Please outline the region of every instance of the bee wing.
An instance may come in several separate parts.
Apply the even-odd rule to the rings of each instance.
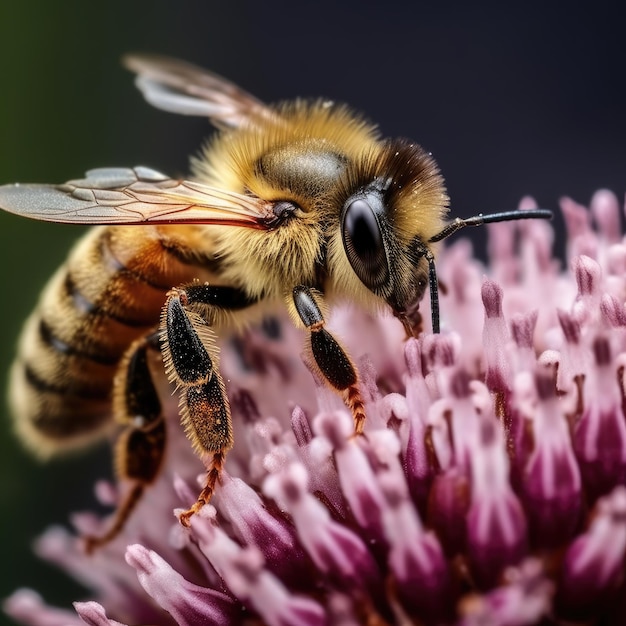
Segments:
[[[12,213],[44,221],[92,225],[101,224],[191,223],[233,225],[260,229],[269,228],[274,216],[271,203],[252,197],[227,191],[192,181],[171,179],[152,169],[142,166],[133,168],[102,168],[88,171],[84,179],[70,181],[61,185],[16,184],[0,186],[0,208]]]
[[[253,96],[222,77],[192,64],[165,56],[132,54],[124,57],[123,62],[126,68],[137,74],[136,84],[148,102],[157,108],[172,112],[186,115],[205,116],[211,119],[215,125],[234,128],[255,119],[276,120],[277,114]]]

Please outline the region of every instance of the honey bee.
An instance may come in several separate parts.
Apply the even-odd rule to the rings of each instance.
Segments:
[[[420,302],[429,288],[433,331],[439,332],[438,290],[433,245],[464,226],[524,218],[551,218],[549,210],[514,211],[445,222],[449,204],[444,181],[432,156],[417,144],[403,139],[382,139],[375,126],[345,106],[321,99],[268,106],[220,76],[183,62],[162,57],[134,55],[124,58],[147,102],[166,111],[208,117],[219,130],[192,165],[192,178],[178,181],[147,167],[96,169],[62,185],[13,184],[0,187],[0,208],[38,220],[94,225],[50,281],[22,333],[10,380],[10,399],[17,433],[38,456],[48,457],[101,439],[114,421],[123,428],[115,449],[117,475],[134,485],[119,506],[111,526],[102,536],[86,538],[88,550],[107,543],[120,532],[138,500],[159,472],[167,438],[162,403],[149,366],[150,352],[160,353],[168,379],[180,392],[180,419],[193,448],[207,467],[205,483],[194,505],[179,517],[183,525],[211,498],[233,440],[229,404],[219,366],[216,333],[236,331],[260,317],[272,306],[285,304],[293,323],[306,330],[308,351],[319,378],[341,394],[354,419],[354,434],[362,434],[365,416],[357,369],[346,351],[325,327],[327,306],[347,299],[373,311],[387,306],[411,336],[421,331]]]

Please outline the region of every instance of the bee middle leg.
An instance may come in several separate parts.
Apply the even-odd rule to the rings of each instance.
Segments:
[[[116,474],[120,479],[130,482],[130,488],[123,498],[117,509],[112,523],[104,533],[98,536],[83,536],[86,551],[90,553],[114,539],[121,531],[144,492],[146,487],[153,482],[161,466],[166,442],[166,434],[160,399],[152,378],[148,363],[148,352],[160,350],[158,334],[154,333],[134,342],[127,351],[121,362],[114,383],[113,410],[116,421],[126,427],[117,440],[115,451],[115,466]]]
[[[310,333],[309,338],[311,351],[316,365],[323,378],[331,387],[342,393],[345,402],[352,415],[354,422],[354,435],[362,435],[366,417],[364,403],[358,385],[358,376],[357,371],[349,356],[335,338],[324,328],[325,322],[321,308],[316,300],[321,297],[308,287],[300,285],[294,288],[292,294],[295,309],[300,319]]]
[[[179,519],[183,525],[189,526],[190,518],[210,501],[221,473],[226,454],[233,444],[233,436],[229,404],[223,380],[219,370],[218,349],[215,343],[215,335],[211,327],[218,322],[220,313],[246,308],[255,302],[239,289],[223,286],[193,284],[170,290],[162,313],[161,328],[162,351],[166,373],[171,383],[175,383],[180,393],[181,422],[194,449],[207,468],[205,484],[196,501]]]

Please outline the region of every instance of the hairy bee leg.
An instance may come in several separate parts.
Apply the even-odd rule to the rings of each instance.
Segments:
[[[162,349],[167,376],[180,390],[181,421],[196,453],[201,457],[207,468],[205,485],[191,508],[181,514],[180,522],[188,527],[191,517],[210,501],[221,473],[226,453],[234,445],[229,404],[218,364],[218,351],[210,325],[216,323],[221,313],[247,307],[254,303],[243,291],[231,287],[193,284],[169,291],[163,311],[161,325]]]
[[[296,286],[293,291],[293,301],[297,312],[305,327],[310,331],[309,338],[311,350],[317,367],[325,380],[336,390],[342,392],[344,400],[352,414],[354,422],[354,435],[362,434],[365,421],[365,414],[364,403],[358,385],[358,378],[357,371],[349,356],[333,336],[324,327],[325,321],[321,310],[311,289],[305,286]]]
[[[207,383],[188,387],[181,399],[183,421],[188,435],[193,428],[195,432],[194,446],[207,466],[205,484],[195,502],[188,510],[181,513],[179,519],[184,526],[190,526],[190,518],[206,504],[210,502],[221,474],[226,454],[233,444],[233,438],[229,404],[221,376],[215,370]]]
[[[108,529],[100,536],[84,536],[85,548],[88,553],[114,539],[123,529],[132,512],[143,495],[145,489],[156,477],[161,466],[166,443],[166,433],[160,400],[148,364],[148,350],[159,350],[158,336],[154,335],[140,339],[133,343],[122,360],[114,384],[114,395],[113,408],[116,421],[127,426],[118,439],[115,449],[115,468],[118,478],[122,481],[131,483],[131,487],[117,508],[114,519]]]

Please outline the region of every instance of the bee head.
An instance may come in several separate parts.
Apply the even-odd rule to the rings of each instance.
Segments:
[[[429,282],[429,258],[432,254],[428,241],[443,228],[448,199],[442,178],[432,157],[420,147],[403,140],[394,140],[386,143],[381,155],[374,161],[368,161],[361,171],[353,174],[352,184],[345,186],[352,191],[344,195],[340,217],[340,229],[344,252],[353,271],[366,288],[385,302],[410,331],[419,321],[418,307]]]
[[[368,181],[357,184],[356,176],[352,183],[351,192],[345,194],[340,217],[340,229],[344,252],[353,271],[366,288],[385,302],[402,322],[409,336],[419,330],[421,318],[418,309],[427,287],[430,291],[433,332],[439,332],[438,286],[432,246],[465,226],[477,226],[489,223],[525,219],[552,219],[552,212],[544,209],[501,212],[445,222],[448,201],[443,180],[432,157],[418,146],[401,140],[388,141],[380,157],[358,173]]]

